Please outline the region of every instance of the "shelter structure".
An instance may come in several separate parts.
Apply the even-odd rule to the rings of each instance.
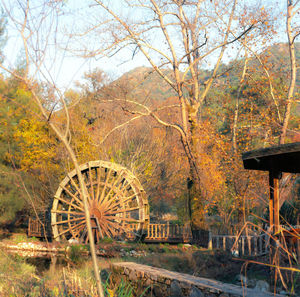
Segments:
[[[281,231],[280,226],[279,212],[280,208],[279,199],[279,181],[283,173],[300,173],[300,142],[296,142],[282,145],[245,152],[242,156],[243,163],[245,169],[254,170],[269,171],[269,218],[271,230],[276,234]],[[299,252],[299,235],[297,236],[298,246],[298,254]]]

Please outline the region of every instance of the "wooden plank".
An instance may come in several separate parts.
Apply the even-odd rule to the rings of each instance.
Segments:
[[[257,256],[258,252],[258,237],[257,236],[253,237],[254,239],[254,255]]]
[[[263,253],[263,244],[262,237],[263,239],[262,235],[260,236],[259,237],[259,255],[262,255]]]
[[[245,238],[246,237],[242,236],[242,255],[245,255]]]

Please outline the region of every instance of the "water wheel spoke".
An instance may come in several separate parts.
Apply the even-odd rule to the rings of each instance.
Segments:
[[[93,181],[92,170],[90,164],[90,162],[88,166],[89,168],[89,173],[90,189],[90,193],[93,200],[95,199],[95,197],[93,185]]]
[[[134,199],[137,195],[138,194],[135,194],[131,195],[122,199],[122,200],[115,201],[112,203],[112,207],[109,206],[111,210],[113,210],[119,208],[121,203],[124,204],[128,202],[129,201],[133,200],[133,197]]]
[[[68,232],[69,232],[73,233],[71,231],[75,229],[76,228],[78,228],[82,225],[86,223],[84,222],[82,222],[74,226],[72,226],[66,229],[57,235],[56,237],[60,236]]]
[[[105,193],[108,183],[112,170],[112,168],[110,168],[107,173],[105,179],[104,187],[103,188],[100,196],[98,201],[99,201],[100,204],[103,199],[105,194]]]
[[[50,212],[60,214],[76,215],[80,216],[84,216],[84,213],[82,212],[77,212],[65,210],[53,210]]]
[[[75,188],[77,192],[80,192],[80,190],[78,186],[74,180],[73,177],[72,177],[69,175],[68,174],[69,180],[71,183]]]
[[[101,176],[100,171],[101,173],[100,167],[98,167],[96,173],[97,171],[97,186],[95,200],[98,201],[100,193],[100,178]]]
[[[107,228],[113,237],[116,237],[118,235],[113,228],[110,227],[110,224],[107,224]]]
[[[117,216],[105,216],[106,219],[114,220],[116,221],[120,220],[125,222],[140,223],[144,222],[145,221],[131,218],[129,218]]]
[[[124,231],[124,232],[128,231],[123,226],[113,221],[109,221],[109,223],[114,229],[119,230],[120,229]]]
[[[128,187],[131,186],[131,182],[130,184],[129,182],[125,180],[126,184],[122,183],[121,182],[117,188],[114,188],[115,192],[116,193],[112,196],[111,200],[114,200],[116,197],[121,196],[122,196]]]
[[[112,199],[112,197],[110,198],[111,193],[115,190],[116,183],[117,184],[120,180],[121,178],[122,180],[123,176],[120,172],[120,174],[116,179],[111,186],[111,187],[109,191],[101,201],[100,204],[106,204],[106,202]]]
[[[141,208],[137,206],[138,207],[133,207],[129,208],[121,209],[114,211],[110,211],[108,210],[107,214],[109,215],[121,213],[135,211],[135,210],[139,210]]]
[[[103,237],[102,231],[99,223],[98,226],[96,227],[98,227],[96,231],[98,232],[96,232],[97,238],[97,242],[101,241],[100,240],[100,236],[102,239]]]
[[[124,196],[124,193],[128,187],[129,186],[131,186],[131,183],[127,183],[124,187],[121,188],[121,184],[120,186],[115,193],[108,202],[107,208],[108,207],[109,207],[114,204],[115,204],[116,198],[120,198]]]
[[[84,228],[85,230],[85,225],[83,225],[81,226],[75,230],[72,230],[72,235],[73,233],[74,238],[80,237],[80,233]]]
[[[55,225],[68,223],[73,222],[74,222],[82,220],[85,220],[85,218],[83,215],[82,217],[70,219],[56,222],[51,225]]]
[[[64,203],[68,205],[70,206],[68,207],[72,206],[72,207],[77,209],[81,211],[83,211],[85,210],[81,207],[77,205],[72,203],[71,201],[68,201],[60,197],[56,196],[55,197],[55,198]]]
[[[75,201],[79,204],[83,206],[83,202],[75,195],[78,193],[80,193],[81,196],[81,192],[79,191],[78,191],[74,194],[69,191],[65,186],[61,186],[62,189],[66,192],[73,198],[74,198]]]
[[[102,230],[100,224],[99,224],[98,228],[100,236],[102,237],[100,238],[104,238]]]
[[[100,223],[101,229],[103,232],[104,233],[105,233],[107,237],[111,237],[107,229],[107,224],[104,223],[106,222],[102,222]]]

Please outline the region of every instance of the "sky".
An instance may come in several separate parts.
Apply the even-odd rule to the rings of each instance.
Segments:
[[[35,22],[35,27],[32,27],[34,33],[40,30],[39,41],[36,37],[31,40],[33,47],[38,48],[33,54],[32,59],[39,59],[44,52],[46,57],[43,61],[46,67],[41,67],[39,74],[35,73],[36,67],[33,66],[32,75],[42,80],[46,78],[54,83],[64,90],[69,88],[74,87],[76,81],[80,81],[85,73],[97,68],[104,70],[108,75],[114,79],[120,76],[126,72],[140,66],[150,66],[142,54],[136,54],[132,60],[132,49],[125,49],[118,54],[110,58],[98,58],[84,59],[79,57],[73,46],[71,51],[65,51],[66,46],[70,49],[70,32],[78,30],[83,31],[95,21],[101,21],[101,15],[97,11],[93,1],[84,0],[82,1],[72,0],[64,1],[64,6],[58,6],[56,10],[50,5],[42,6],[43,0],[35,0],[30,2],[33,22],[41,16],[45,16],[44,29],[41,30],[40,23]],[[2,0],[2,4],[9,16],[14,18],[14,22],[9,21],[7,27],[7,44],[4,50],[5,60],[5,65],[13,68],[22,61],[24,51],[22,42],[19,33],[16,29],[22,25],[21,21],[24,19],[24,12],[18,7],[19,3],[23,3],[26,1],[10,0]],[[271,0],[267,0],[263,2],[266,7],[270,9],[275,5],[277,10],[284,13],[286,0],[281,0],[275,1]],[[78,45],[82,42],[83,47],[87,44],[92,47],[94,42],[98,46],[98,39],[84,39],[77,35]],[[126,9],[120,5],[121,1],[110,1],[110,8],[114,9],[118,12],[126,13]],[[282,40],[285,40],[284,31],[284,23],[282,23],[280,36]],[[47,50],[44,50],[43,43],[48,39]],[[52,2],[56,5],[59,0],[47,1]],[[25,30],[25,35],[28,36],[30,32]],[[160,40],[158,38],[154,41],[159,44]],[[262,1],[252,0],[252,2],[257,3]],[[130,18],[142,16],[137,14]],[[56,16],[59,16],[58,23],[56,21]]]
[[[58,25],[58,29],[55,42],[62,43],[54,46],[54,40],[50,38],[48,49],[44,63],[47,67],[41,69],[45,77],[54,82],[61,88],[66,89],[73,87],[76,82],[81,80],[85,72],[89,72],[97,68],[104,70],[112,79],[117,78],[126,72],[137,67],[146,65],[148,63],[142,55],[136,55],[134,61],[130,58],[132,54],[130,50],[124,50],[121,55],[110,58],[91,58],[89,59],[81,58],[77,55],[63,49],[66,45],[66,41],[69,37],[65,34],[68,30],[64,31],[64,27],[68,27],[73,26],[75,22],[75,16],[81,15],[83,19],[87,16],[80,12],[83,11],[83,7],[88,6],[90,1],[74,1],[68,0],[62,8],[65,15],[60,17],[60,22]],[[24,47],[20,35],[14,22],[9,20],[7,26],[7,41],[4,49],[5,65],[11,68],[21,64],[24,59]],[[21,9],[16,9],[17,5],[10,0],[2,1],[2,4],[6,7],[6,11],[9,11],[19,23],[24,17]],[[39,10],[38,3],[43,1],[38,0],[33,4],[35,14],[38,14],[42,9]],[[39,48],[41,52],[42,47],[34,45]],[[84,28],[84,22],[80,25]],[[32,75],[35,76],[34,70]],[[40,75],[41,80],[44,78]],[[49,23],[46,27],[50,27]]]

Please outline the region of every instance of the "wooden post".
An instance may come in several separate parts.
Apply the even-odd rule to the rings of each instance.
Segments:
[[[269,180],[270,194],[269,207],[270,227],[273,231],[275,234],[279,232],[280,221],[279,220],[279,182],[280,174],[278,171],[272,170],[269,173]]]
[[[167,227],[167,238],[169,238],[170,230],[170,225],[168,220]]]
[[[31,234],[31,219],[29,216],[28,227],[28,235],[30,238]]]
[[[246,237],[242,236],[242,254],[244,257],[245,253],[245,238]]]
[[[258,252],[258,243],[259,237],[255,236],[253,236],[254,242],[254,255],[257,256]]]
[[[279,181],[281,173],[274,169],[269,170],[269,183],[270,199],[269,203],[270,225],[270,230],[271,234],[270,243],[270,250],[269,257],[271,265],[279,265],[280,261],[279,253],[275,252],[278,248],[277,246],[277,242],[280,236],[279,231],[280,231],[279,208]],[[275,269],[271,267],[271,274],[272,284],[276,280]]]
[[[213,246],[212,239],[212,233],[210,230],[209,233],[208,248],[210,250],[212,250]]]
[[[263,253],[263,248],[262,235],[260,235],[259,238],[259,255],[262,255]]]

